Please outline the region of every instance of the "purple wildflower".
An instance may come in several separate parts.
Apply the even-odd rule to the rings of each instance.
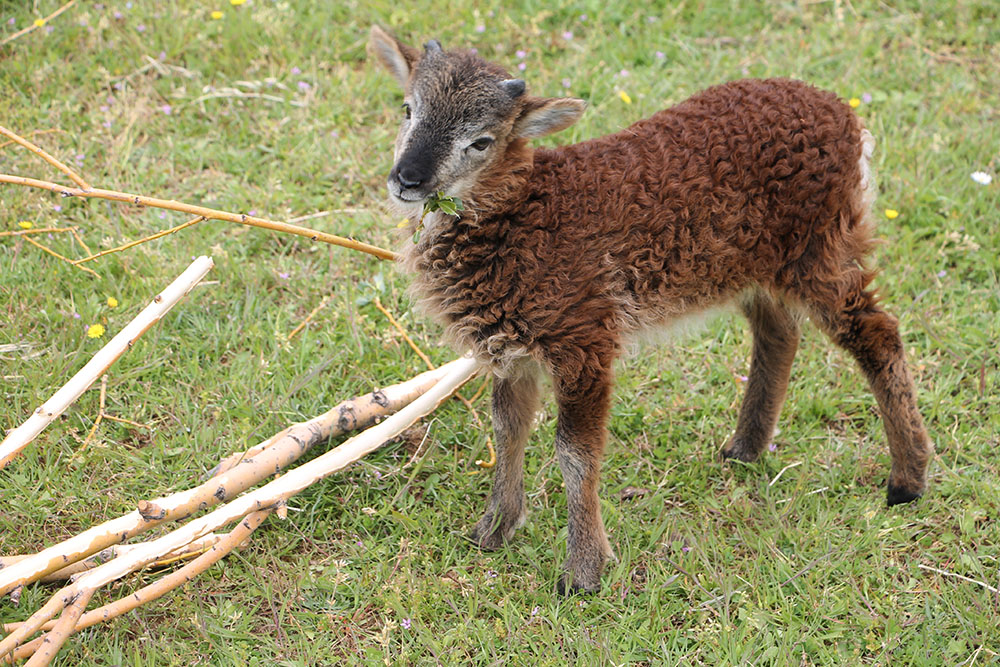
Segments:
[[[937,277],[940,278],[941,278],[945,277],[947,273],[946,270],[942,270],[937,273]]]
[[[562,35],[563,39],[568,41],[573,39],[574,36],[572,32],[567,30],[562,33]]]
[[[523,72],[524,71],[526,70],[526,63],[522,62],[518,64],[518,70]]]
[[[776,443],[772,442],[768,445],[768,450],[773,453],[777,451],[777,447]]]
[[[293,66],[290,71],[290,73],[294,76],[301,74],[302,70],[297,66]]]
[[[167,56],[166,52],[161,50],[161,51],[158,55],[158,59],[161,61],[165,61],[167,57]]]
[[[106,120],[102,122],[102,126],[105,128],[111,128],[112,124],[112,120]]]
[[[54,211],[57,212],[61,212],[62,210],[62,206],[58,204],[55,204],[53,207]]]
[[[14,26],[16,21],[14,17],[11,17],[8,21],[8,25],[13,26]]]
[[[657,50],[655,54],[656,59],[660,60],[664,60],[666,56],[664,52]]]
[[[290,277],[290,273],[288,272],[279,272],[278,275],[280,279],[286,280]]]
[[[867,103],[865,104],[871,103],[873,98],[871,94],[867,92],[866,92],[862,94],[861,98],[862,102]]]
[[[515,54],[517,58],[521,59],[525,58],[527,54],[526,51],[522,50],[518,49]]]
[[[561,84],[562,82],[563,87],[568,89],[571,85],[571,80],[568,78],[563,78]]]
[[[136,30],[141,33],[146,31],[146,27],[144,24],[139,24],[136,26]]]
[[[166,115],[170,115],[172,112],[172,106],[169,104],[164,104],[159,107],[162,112]]]
[[[484,33],[486,29],[486,25],[480,24],[475,27],[475,31],[478,33]]]
[[[300,81],[297,83],[297,87],[302,91],[306,91],[310,89],[311,87],[309,83],[305,81]]]
[[[411,620],[408,618],[404,618],[401,622],[401,627],[404,629],[410,629],[411,625]]]
[[[115,19],[119,19],[123,18],[123,15],[121,11],[117,10],[115,10],[113,14],[113,15]]]

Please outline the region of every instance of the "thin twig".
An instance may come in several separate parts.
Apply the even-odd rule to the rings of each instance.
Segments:
[[[76,228],[74,227],[62,227],[58,228],[54,227],[47,227],[45,228],[37,228],[14,230],[10,230],[0,231],[0,237],[15,236],[24,236],[45,233],[73,232]]]
[[[81,177],[69,167],[48,153],[38,146],[10,130],[0,125],[0,134],[6,136],[11,140],[21,145],[39,156],[44,160],[65,174],[79,186],[85,190],[89,190],[91,186]]]
[[[435,367],[429,358],[415,343],[405,330],[393,316],[382,304],[377,295],[373,302],[376,307],[398,331],[409,345],[432,371]],[[496,452],[490,435],[486,432],[486,442],[490,456],[489,460],[475,460],[476,465],[482,468],[490,468],[496,465]],[[456,393],[456,398],[461,401],[470,411],[478,427],[485,432],[485,427],[471,401]]]
[[[127,243],[123,245],[96,253],[84,258],[72,262],[77,265],[94,260],[106,255],[129,249],[137,245],[158,239],[205,220],[205,216],[196,216],[190,220],[169,229],[161,231],[147,237]]]
[[[920,564],[918,564],[918,568],[934,572],[946,576],[954,577],[968,582],[973,583],[985,588],[989,591],[995,594],[1000,594],[1000,590],[983,582],[955,573]]]
[[[376,296],[373,302],[375,306],[389,321],[397,330],[408,344],[427,366],[430,370],[434,370],[435,366],[428,357],[416,344],[404,329],[387,309],[382,304],[378,296]]]
[[[66,133],[62,130],[57,128],[53,128],[51,129],[39,130],[35,130],[28,132],[26,136],[33,136],[45,134],[56,133]],[[0,150],[6,147],[18,143],[12,140],[5,141],[7,142],[0,143]]]
[[[334,295],[331,293],[324,298],[307,316],[307,317],[286,336],[286,342],[291,340],[296,335],[304,328],[321,309],[327,305]]]
[[[288,233],[364,252],[383,259],[397,260],[397,253],[358,241],[286,223],[189,204],[128,193],[94,188],[88,190],[63,186],[55,183],[31,178],[7,174],[0,174],[0,183],[7,183],[57,192],[66,197],[72,196],[103,199],[156,208],[179,211],[214,219]]]
[[[8,43],[43,26],[75,4],[76,0],[70,0],[51,14],[12,34],[0,41],[0,47]]]
[[[24,236],[24,240],[51,255],[81,270],[94,275],[95,277],[100,278],[101,276],[95,271],[87,267],[79,266],[73,261],[58,253],[28,236]]]

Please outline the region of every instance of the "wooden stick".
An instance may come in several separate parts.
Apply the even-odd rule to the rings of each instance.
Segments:
[[[374,422],[376,418],[400,409],[425,392],[455,368],[457,360],[432,372],[427,372],[409,380],[340,404],[322,415],[306,422],[289,427],[247,451],[228,457],[211,473],[212,477],[197,487],[149,501],[141,501],[137,510],[116,519],[110,520],[0,570],[0,596],[98,552],[166,522],[176,520],[235,496],[291,464],[314,444]]]
[[[202,256],[197,259],[174,281],[162,292],[154,298],[150,304],[113,338],[68,382],[32,414],[29,419],[9,433],[0,444],[0,471],[50,423],[61,414],[90,386],[147,330],[157,322],[184,296],[198,283],[213,266],[212,258]]]
[[[83,572],[93,569],[101,564],[126,553],[135,548],[135,545],[113,545],[83,560],[78,561],[37,580],[42,583],[50,583],[70,579]],[[199,553],[203,552],[222,539],[222,535],[213,533],[186,545],[184,549],[168,553],[164,560],[153,563],[150,567],[163,567],[177,559],[190,558],[193,552]],[[15,555],[11,556],[0,557],[0,569],[11,566],[26,559],[34,557],[31,555]],[[11,632],[18,624],[5,624],[0,626],[0,632]]]
[[[36,653],[26,662],[25,667],[43,667],[49,665],[61,647],[73,632],[80,618],[94,594],[94,590],[85,589],[65,608],[59,620],[43,639],[41,645]]]
[[[0,658],[10,652],[84,592],[96,590],[159,558],[163,555],[219,527],[252,513],[276,508],[303,489],[343,468],[383,445],[448,399],[458,388],[476,374],[481,366],[471,356],[454,361],[451,371],[433,387],[402,410],[323,455],[287,473],[258,489],[226,504],[203,517],[194,520],[154,541],[141,545],[134,551],[92,570],[58,592],[37,612],[0,643]]]
[[[179,211],[199,216],[288,233],[368,253],[380,258],[393,260],[397,259],[397,253],[358,241],[282,222],[274,221],[244,214],[235,214],[225,211],[139,195],[95,188],[86,189],[74,188],[32,178],[6,174],[0,174],[0,183],[7,183],[48,190],[59,193],[66,197],[74,196],[103,199],[130,203],[136,205]]]
[[[479,363],[469,357],[451,362],[448,374],[431,389],[400,412],[311,462],[283,476],[252,493],[235,500],[207,515],[146,545],[140,545],[132,552],[93,570],[54,595],[51,600],[0,643],[0,660],[13,652],[18,645],[41,628],[63,608],[77,599],[122,576],[205,533],[207,526],[220,525],[250,513],[273,509],[304,488],[353,462],[397,435],[414,422],[437,407],[478,371]],[[172,587],[169,582],[162,586],[164,592]],[[26,655],[28,651],[19,651],[17,655]]]
[[[0,134],[21,145],[37,155],[54,167],[65,174],[79,186],[85,190],[89,190],[90,186],[85,180],[69,167],[33,143],[4,127],[0,125]]]
[[[71,263],[77,265],[97,259],[106,255],[129,249],[137,245],[151,241],[176,232],[205,220],[206,218],[199,215],[181,224],[166,230],[161,231],[141,239],[127,243],[123,245],[96,253],[74,261]]]
[[[248,515],[227,535],[209,547],[193,561],[156,581],[123,598],[83,614],[77,622],[72,632],[77,632],[102,622],[111,620],[128,612],[142,604],[156,600],[202,573],[231,552],[236,547],[243,543],[260,525],[273,510],[267,509]],[[12,632],[22,625],[16,623],[3,626],[6,632]],[[55,627],[56,622],[48,621],[39,630],[48,631]],[[21,660],[31,653],[22,653]],[[35,643],[33,642],[20,647],[25,648]],[[40,643],[33,646],[36,650]]]

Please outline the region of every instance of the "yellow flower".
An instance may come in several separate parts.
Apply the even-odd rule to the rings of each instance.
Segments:
[[[619,97],[623,102],[627,104],[631,104],[632,102],[631,97],[623,90],[618,92]]]
[[[100,324],[94,324],[89,327],[87,331],[87,336],[90,338],[98,338],[103,336],[105,332],[104,326]]]
[[[41,27],[45,25],[46,21],[44,18],[37,18],[39,19],[35,19],[34,24],[35,27]]]
[[[217,20],[224,18],[223,17],[223,12],[218,10],[214,10],[216,11],[212,11],[210,15],[212,19]]]
[[[230,4],[233,6],[238,6],[243,4],[247,1],[245,0],[230,0]]]
[[[107,299],[107,303],[108,307],[112,308],[116,308],[119,304],[117,299],[114,297],[108,297]]]
[[[18,223],[20,228],[27,230],[33,228],[33,223],[29,221],[22,221]]]
[[[885,209],[884,213],[885,213],[886,218],[890,219],[894,219],[899,216],[899,212],[894,209]]]
[[[860,99],[856,97],[851,97],[848,102],[849,106],[853,108],[857,108],[861,103]]]
[[[403,218],[396,226],[396,228],[401,229],[406,227],[410,223],[409,218]]]

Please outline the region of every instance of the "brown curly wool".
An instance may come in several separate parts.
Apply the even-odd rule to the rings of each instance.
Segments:
[[[868,285],[874,274],[863,263],[871,244],[873,184],[869,167],[874,141],[852,110],[832,94],[789,79],[745,80],[718,85],[615,134],[556,149],[531,149],[526,140],[572,124],[584,107],[578,101],[537,99],[524,93],[524,84],[468,52],[445,52],[433,41],[422,54],[375,28],[372,48],[406,88],[407,117],[400,131],[389,191],[403,210],[437,191],[461,196],[468,208],[459,216],[431,215],[421,239],[404,250],[404,264],[414,276],[413,288],[429,312],[443,321],[452,340],[491,364],[495,370],[494,417],[499,457],[490,503],[472,536],[484,548],[498,547],[524,521],[523,452],[537,401],[536,369],[551,375],[559,413],[555,446],[566,484],[569,508],[569,558],[563,588],[595,589],[610,549],[600,515],[597,488],[615,361],[628,339],[728,302],[736,302],[750,321],[755,339],[747,390],[734,435],[722,454],[753,461],[771,439],[786,389],[803,313],[810,315],[831,338],[855,356],[873,388],[883,414],[893,462],[889,483],[889,504],[915,499],[924,489],[926,465],[933,449],[916,406],[895,319],[883,312]]]

